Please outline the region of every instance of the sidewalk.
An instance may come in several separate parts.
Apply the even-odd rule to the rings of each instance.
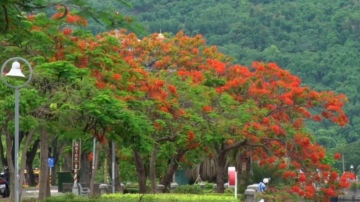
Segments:
[[[23,188],[21,189],[23,190],[39,190],[39,187],[25,187]],[[53,190],[58,190],[58,186],[51,186],[50,189]]]

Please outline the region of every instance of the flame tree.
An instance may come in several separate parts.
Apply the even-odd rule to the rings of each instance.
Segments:
[[[185,153],[198,147],[211,148],[218,165],[217,176],[218,192],[222,192],[226,158],[231,150],[242,148],[246,151],[254,147],[254,158],[261,165],[272,165],[276,162],[280,162],[279,168],[283,170],[284,179],[298,179],[288,181],[296,187],[293,191],[308,198],[335,195],[338,188],[347,186],[346,182],[339,184],[331,167],[325,161],[325,149],[314,143],[311,136],[306,130],[304,120],[320,121],[326,118],[342,126],[349,122],[341,108],[347,100],[345,96],[329,92],[317,92],[308,87],[301,86],[301,80],[273,63],[265,64],[256,61],[251,68],[229,63],[230,59],[217,51],[215,47],[207,47],[202,36],[188,37],[180,33],[170,38],[161,38],[157,35],[146,37],[140,41],[132,34],[111,32],[95,37],[74,32],[68,26],[57,36],[54,54],[44,53],[48,62],[55,64],[60,61],[65,61],[81,69],[87,69],[95,80],[97,87],[101,93],[83,106],[95,122],[86,123],[86,129],[98,127],[112,139],[120,139],[132,147],[140,183],[140,191],[144,193],[144,166],[140,159],[144,157],[154,155],[149,152],[163,140],[168,140],[162,144],[167,147],[169,141],[174,141],[177,145],[172,157],[175,163],[171,164],[162,183],[169,184],[169,180]],[[68,16],[67,22],[84,24],[83,20],[75,16]],[[321,188],[317,194],[313,185],[314,179]],[[322,174],[315,173],[315,169],[320,169]],[[35,26],[35,32],[43,28]],[[298,175],[300,169],[306,174]],[[330,179],[326,173],[331,173]],[[69,74],[63,70],[62,74]]]
[[[312,136],[307,132],[304,124],[305,120],[320,121],[327,119],[343,127],[349,122],[343,111],[343,106],[347,101],[346,96],[329,91],[316,92],[307,86],[301,86],[301,79],[282,69],[273,63],[266,64],[256,61],[251,68],[229,63],[229,59],[217,51],[215,47],[207,47],[202,36],[188,37],[179,32],[175,37],[159,40],[157,34],[144,39],[140,42],[136,42],[133,35],[123,35],[123,41],[131,47],[131,51],[123,49],[122,56],[127,62],[145,66],[150,72],[158,71],[162,69],[177,73],[184,78],[191,78],[193,82],[215,88],[219,95],[226,93],[241,104],[252,103],[256,105],[247,109],[247,113],[251,115],[251,120],[241,125],[226,125],[223,130],[205,134],[213,141],[208,142],[209,146],[215,149],[218,166],[217,183],[219,192],[223,192],[223,181],[225,161],[229,151],[243,147],[247,152],[250,148],[254,148],[254,160],[259,161],[260,165],[269,164],[280,162],[279,168],[284,170],[284,178],[299,178],[297,173],[301,169],[308,177],[301,180],[302,187],[297,194],[303,195],[305,189],[309,189],[316,176],[315,170],[319,169],[325,172],[329,172],[333,169],[325,162],[325,149],[314,142]],[[327,191],[321,190],[320,194],[329,193],[344,185],[328,180]],[[204,111],[212,111],[224,117],[219,106],[213,103],[207,107],[204,102]],[[313,197],[316,190],[312,190],[306,197]],[[217,123],[218,119],[213,118],[211,123]]]

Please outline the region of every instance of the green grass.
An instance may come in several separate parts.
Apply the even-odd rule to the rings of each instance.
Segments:
[[[77,197],[71,195],[67,195],[55,197],[48,198],[43,202],[119,202],[117,201],[126,202],[140,202],[140,198],[142,202],[220,202],[218,201],[225,202],[238,202],[241,200],[233,198],[235,196],[223,195],[219,194],[215,195],[211,195],[203,194],[205,195],[185,194],[147,194],[143,195],[139,194],[108,194],[97,198]],[[238,197],[241,198],[241,196]]]

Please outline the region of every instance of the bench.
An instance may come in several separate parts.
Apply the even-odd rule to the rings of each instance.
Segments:
[[[86,187],[82,187],[81,183],[78,183],[79,191],[79,195],[82,196],[89,196],[90,193],[90,189]]]

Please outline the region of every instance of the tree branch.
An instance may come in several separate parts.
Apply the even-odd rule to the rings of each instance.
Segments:
[[[61,19],[68,15],[68,9],[65,5],[60,3],[59,5],[59,3],[46,5],[44,6],[31,6],[14,1],[13,3],[24,8],[29,9],[41,9],[57,6],[61,6],[65,9],[63,15],[56,19]]]
[[[166,141],[172,142],[175,141],[176,137],[177,139],[178,134],[175,134],[175,135],[164,137],[156,139],[155,138],[155,142],[159,142],[158,143]]]
[[[6,33],[8,31],[9,25],[9,21],[8,14],[7,10],[6,5],[2,5],[3,11],[4,9],[5,26],[3,30],[3,33]]]
[[[221,152],[224,153],[225,153],[233,149],[238,148],[247,144],[247,139],[243,140],[245,141],[240,141],[233,143],[235,144],[225,146]]]
[[[262,144],[246,144],[246,146],[253,147],[261,147],[265,150],[268,155],[272,155],[271,154],[270,150],[264,145]]]
[[[291,106],[288,106],[284,107],[279,107],[265,115],[265,117],[266,117],[278,112],[279,111],[289,108],[293,107]]]

